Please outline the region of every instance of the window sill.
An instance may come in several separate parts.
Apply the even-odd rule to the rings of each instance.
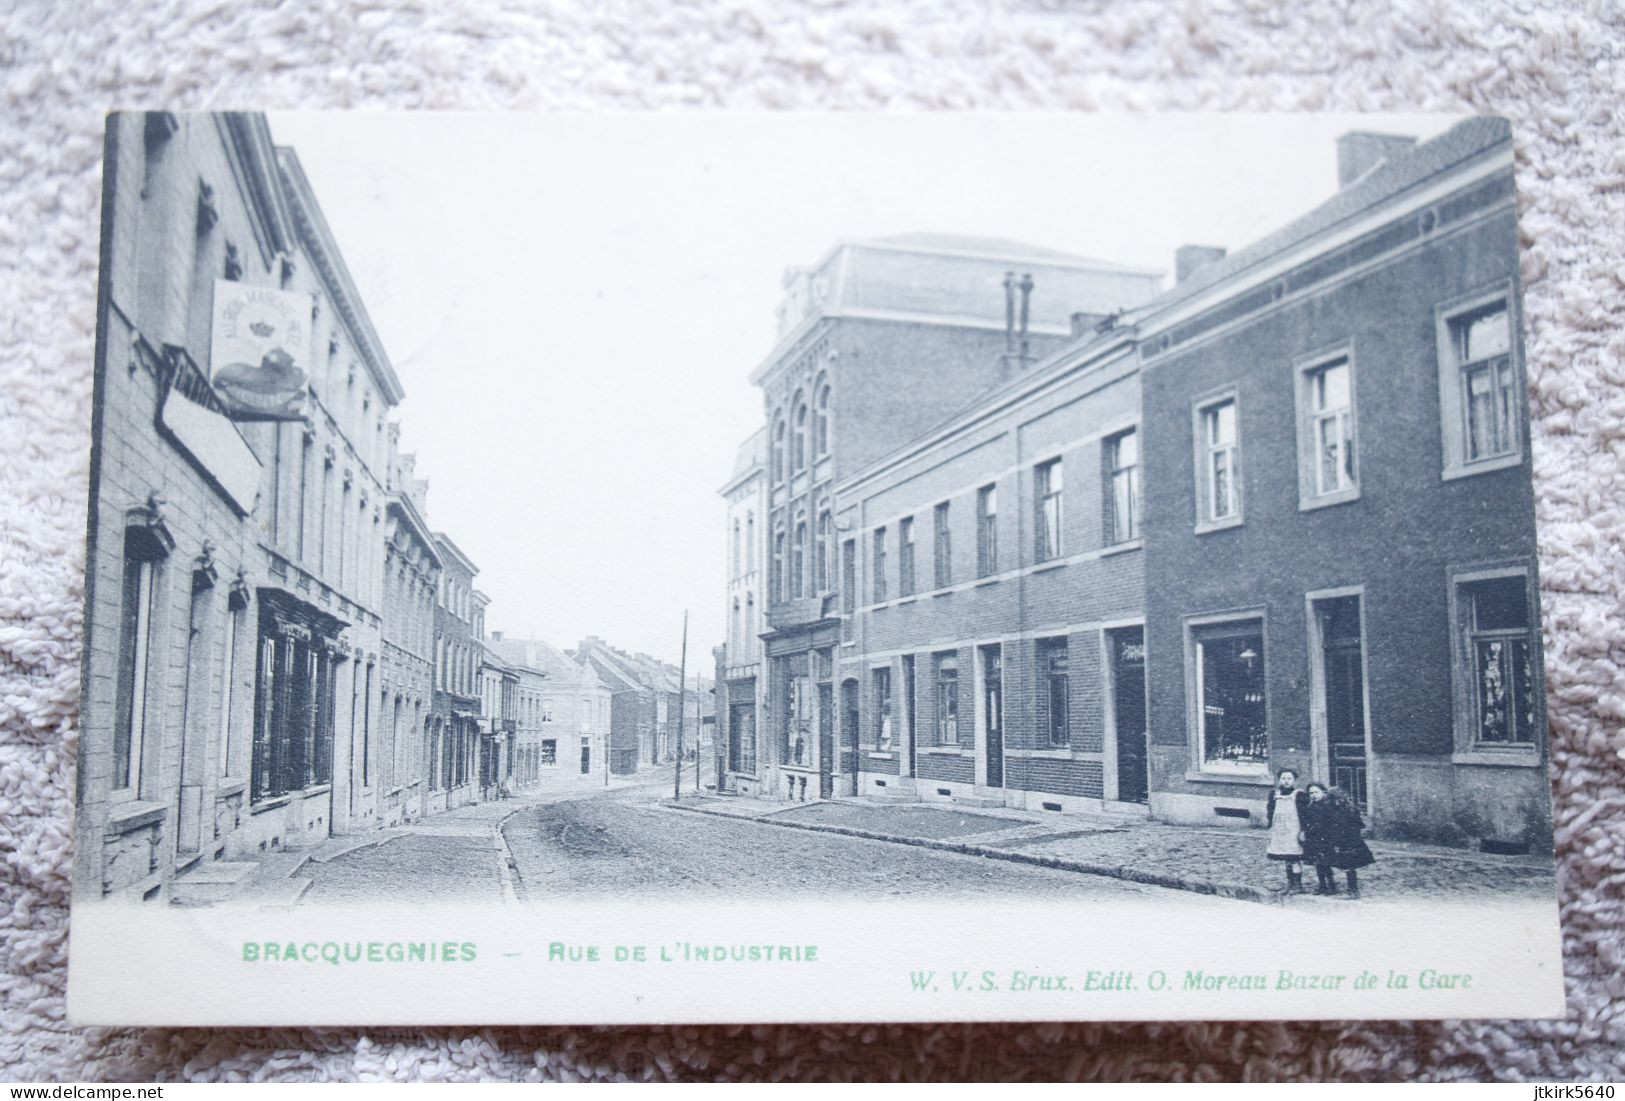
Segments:
[[[1069,747],[1047,747],[1041,748],[1018,750],[1011,749],[1006,751],[1006,756],[1033,759],[1045,759],[1070,760],[1079,756],[1078,752]]]
[[[914,603],[918,600],[917,596],[911,594],[901,598],[895,602],[897,606],[902,606]]]
[[[878,750],[867,750],[866,755],[871,758],[880,759],[892,760],[896,759],[897,755],[896,751]]]
[[[1199,770],[1187,770],[1184,775],[1186,782],[1248,785],[1268,788],[1274,784],[1274,779],[1267,771],[1259,772],[1230,772]]]
[[[161,822],[165,815],[167,808],[165,804],[139,800],[122,804],[110,812],[106,825],[106,831],[109,836],[124,834],[143,827]]]
[[[1142,550],[1144,545],[1143,537],[1138,537],[1103,547],[1099,553],[1101,558],[1108,557],[1128,552]]]
[[[216,795],[217,799],[222,799],[241,794],[246,788],[246,781],[238,779],[228,779],[221,780],[217,788]]]
[[[989,576],[991,577],[982,578],[974,582],[972,588],[982,588],[998,584],[1001,578],[995,576]]]
[[[1526,748],[1489,749],[1485,748],[1453,752],[1451,759],[1452,765],[1473,765],[1495,767],[1528,768],[1542,768],[1545,763],[1533,746]]]
[[[1516,467],[1522,464],[1523,456],[1521,450],[1512,453],[1469,463],[1454,464],[1444,468],[1441,474],[1441,480],[1449,481]]]
[[[918,749],[918,753],[939,756],[974,757],[974,751],[954,746],[925,746]]]
[[[1200,535],[1227,530],[1242,526],[1244,518],[1240,515],[1217,520],[1199,522],[1194,529],[1195,534]]]
[[[1035,575],[1053,571],[1062,568],[1069,563],[1063,559],[1050,559],[1040,563],[1036,564],[1031,568],[1031,573]]]
[[[1353,502],[1360,500],[1360,492],[1358,486],[1321,495],[1300,495],[1299,512],[1306,512]]]
[[[291,795],[284,794],[279,796],[268,798],[252,804],[250,812],[253,816],[286,806],[291,800]]]
[[[945,588],[934,592],[931,595],[933,599],[937,599],[947,597],[952,595],[954,590]]]

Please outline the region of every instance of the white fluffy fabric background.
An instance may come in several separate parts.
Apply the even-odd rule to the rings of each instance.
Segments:
[[[298,4],[0,0],[0,944],[0,1079],[28,1081],[191,1079],[760,1079],[1125,1078],[1588,1079],[1624,1077],[1625,771],[1620,755],[1625,704],[1625,165],[1625,10],[1619,3],[1458,0],[1063,3],[1059,0],[732,0],[720,3],[632,0],[483,4],[462,0]],[[1561,1022],[1514,1022],[430,1030],[74,1030],[63,1019],[97,245],[101,117],[111,107],[1072,109],[1445,110],[1506,114],[1515,126],[1525,273],[1569,1014]]]

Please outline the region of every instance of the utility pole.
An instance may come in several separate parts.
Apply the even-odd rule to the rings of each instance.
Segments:
[[[683,623],[679,681],[680,689],[676,746],[676,757],[674,771],[674,800],[680,800],[681,784],[680,780],[683,749],[684,713],[686,706],[686,652],[688,612],[685,608]]]

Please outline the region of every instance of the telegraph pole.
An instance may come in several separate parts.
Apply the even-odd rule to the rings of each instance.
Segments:
[[[684,726],[684,714],[686,706],[686,649],[688,618],[688,612],[685,608],[683,621],[682,644],[680,662],[680,688],[676,750],[676,757],[674,771],[674,800],[680,800]]]

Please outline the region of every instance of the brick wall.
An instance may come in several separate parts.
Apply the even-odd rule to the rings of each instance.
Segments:
[[[1504,206],[1468,225],[1438,227],[1439,238],[1338,283],[1331,283],[1148,365],[1143,373],[1147,611],[1154,789],[1256,798],[1245,789],[1189,784],[1185,616],[1243,608],[1259,608],[1266,624],[1266,668],[1272,765],[1310,770],[1311,636],[1306,593],[1363,585],[1370,733],[1375,755],[1449,760],[1454,719],[1448,570],[1483,561],[1534,563],[1536,550],[1526,428],[1520,465],[1463,478],[1444,480],[1436,306],[1481,287],[1516,284],[1517,262],[1515,212]],[[1294,362],[1329,346],[1346,344],[1353,362],[1360,496],[1344,504],[1301,511]],[[1239,410],[1243,524],[1226,530],[1196,535],[1192,402],[1224,387],[1235,387]],[[1404,813],[1432,819],[1421,831],[1437,839],[1457,839],[1456,812],[1448,798],[1410,801]],[[1521,786],[1544,787],[1539,769],[1503,769],[1495,781],[1514,799]],[[1395,822],[1379,795],[1374,812],[1380,830],[1416,833],[1415,824]]]

